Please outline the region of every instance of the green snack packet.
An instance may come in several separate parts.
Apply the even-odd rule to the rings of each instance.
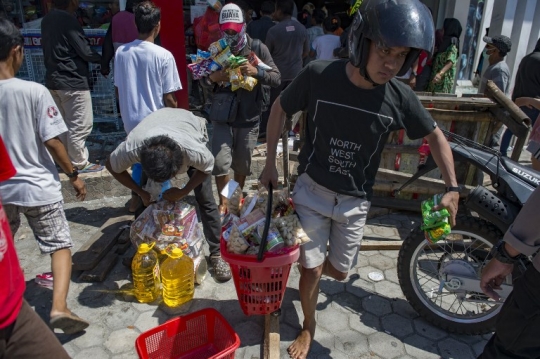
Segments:
[[[432,211],[433,207],[439,205],[442,198],[443,194],[437,194],[432,197],[426,200],[421,203],[422,219],[423,219],[421,228],[424,230],[431,228],[439,227],[443,225],[448,223],[448,219],[450,215],[447,209],[443,209],[438,211]]]
[[[442,239],[446,238],[447,235],[451,233],[451,229],[450,224],[446,223],[441,226],[434,228],[432,228],[425,230],[425,238],[431,243],[435,243]]]
[[[235,68],[242,65],[247,62],[247,59],[241,56],[238,56],[232,55],[230,56],[229,56],[228,60],[230,64],[231,68]]]

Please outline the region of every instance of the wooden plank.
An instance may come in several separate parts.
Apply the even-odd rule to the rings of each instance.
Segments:
[[[490,112],[485,111],[471,111],[453,110],[434,108],[428,108],[428,113],[429,111],[434,120],[439,121],[448,121],[471,122],[490,122],[492,116]]]
[[[420,212],[420,205],[421,201],[417,200],[401,199],[389,197],[373,196],[371,203],[371,205],[379,207],[401,210],[416,212]]]
[[[94,234],[72,257],[72,270],[92,270],[104,256],[111,251],[121,233],[120,228],[133,220],[133,215],[126,215],[118,217],[111,218],[104,223]]]
[[[79,280],[86,282],[102,282],[118,261],[118,255],[115,250],[111,250],[109,253],[108,252],[93,269],[85,271],[79,276]]]
[[[264,346],[263,359],[280,359],[280,340],[279,315],[272,314],[265,315],[265,329]]]
[[[367,251],[388,250],[398,250],[401,248],[403,241],[395,241],[379,240],[363,239],[361,243],[360,251]]]

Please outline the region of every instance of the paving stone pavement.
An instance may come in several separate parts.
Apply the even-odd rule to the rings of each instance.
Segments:
[[[433,327],[418,316],[404,298],[399,286],[396,273],[397,251],[359,252],[357,263],[344,283],[323,277],[317,307],[317,330],[309,358],[389,358],[475,358],[481,351],[489,336],[467,336],[453,335]],[[58,333],[58,337],[69,354],[76,359],[137,358],[134,343],[139,334],[178,315],[211,306],[221,312],[239,335],[242,343],[234,358],[258,359],[262,357],[262,346],[264,330],[264,316],[245,316],[239,307],[233,281],[221,285],[208,276],[202,285],[196,287],[194,300],[175,310],[171,310],[160,304],[141,304],[128,294],[131,280],[130,271],[119,262],[103,283],[84,283],[77,280],[80,273],[73,273],[68,302],[69,307],[80,316],[90,321],[91,325],[84,333],[70,336]],[[16,245],[27,282],[25,298],[46,322],[51,305],[51,291],[36,285],[33,281],[36,274],[50,270],[50,259],[40,254],[29,228],[25,221],[16,236]],[[66,204],[65,208],[76,250],[110,217],[125,213],[124,205],[129,197],[116,197],[83,202]],[[286,350],[298,333],[302,320],[298,291],[299,271],[293,266],[282,306],[281,325],[281,358],[288,358]],[[365,233],[367,239],[384,238],[394,240],[399,239],[399,233],[405,233],[417,223],[418,217],[412,214],[394,213],[369,220]],[[373,271],[384,273],[385,280],[375,283],[366,276]]]

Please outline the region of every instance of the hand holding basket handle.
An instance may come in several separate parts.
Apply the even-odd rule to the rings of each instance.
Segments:
[[[271,219],[272,209],[273,203],[273,187],[271,182],[269,182],[268,187],[268,198],[266,212],[266,216],[265,223],[262,236],[258,255],[257,259],[260,263],[263,259],[264,253],[266,248],[267,240]]]

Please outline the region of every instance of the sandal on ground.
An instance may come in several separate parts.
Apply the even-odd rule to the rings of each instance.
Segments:
[[[221,256],[211,256],[210,259],[211,265],[213,269],[214,273],[215,279],[221,282],[225,282],[231,279],[231,273],[230,268],[228,263],[223,260]]]
[[[84,173],[99,172],[103,170],[105,168],[102,165],[89,163],[88,165],[78,171],[80,173]]]
[[[89,325],[89,323],[83,319],[77,316],[75,313],[71,312],[70,314],[61,314],[50,319],[49,323],[51,328],[55,329],[56,328],[62,330],[66,334],[71,335],[82,331],[86,329]]]

